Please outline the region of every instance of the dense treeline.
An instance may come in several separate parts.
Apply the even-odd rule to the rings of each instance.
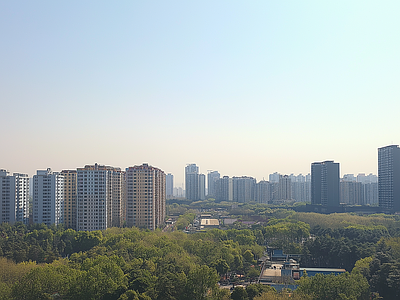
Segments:
[[[46,299],[52,295],[62,295],[63,299],[136,299],[148,299],[203,299],[208,295],[215,298],[221,293],[216,284],[224,273],[230,270],[254,276],[256,257],[262,256],[264,248],[256,243],[252,230],[239,230],[234,229],[226,231],[216,230],[199,234],[187,235],[181,232],[165,233],[158,231],[152,232],[135,228],[112,228],[102,232],[79,232],[69,229],[41,226],[27,227],[21,224],[11,226],[3,223],[0,227],[1,235],[0,250],[3,257],[19,262],[33,260],[46,263],[33,268],[23,276],[11,281],[2,281],[1,294],[16,299]]]
[[[397,299],[400,294],[400,255],[399,220],[394,216],[377,215],[365,217],[347,214],[326,215],[298,213],[280,208],[255,206],[246,208],[256,214],[265,216],[268,220],[263,224],[255,224],[250,227],[238,224],[227,230],[214,229],[189,235],[179,231],[165,233],[157,230],[152,232],[135,228],[112,228],[105,231],[78,232],[60,227],[47,227],[43,225],[0,224],[0,299],[162,299],[287,299],[356,299],[368,299],[370,291],[377,292],[386,299]],[[344,268],[351,273],[335,276],[319,276],[301,279],[299,289],[293,294],[285,292],[277,293],[259,285],[251,285],[246,288],[235,288],[231,296],[229,291],[218,288],[217,282],[227,273],[236,273],[251,281],[257,277],[260,269],[256,261],[264,254],[265,246],[283,249],[285,253],[301,253],[301,266],[314,266]],[[194,216],[190,210],[180,218],[182,226],[193,220]],[[345,282],[351,282],[352,288]]]

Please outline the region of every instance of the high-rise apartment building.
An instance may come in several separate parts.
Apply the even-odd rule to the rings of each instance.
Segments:
[[[279,181],[277,182],[271,182],[270,180],[269,184],[270,194],[270,201],[273,202],[277,200],[281,200],[279,198]]]
[[[347,179],[344,177],[345,178],[340,181],[340,203],[343,203],[353,205],[360,205],[364,204],[364,187],[362,183],[351,180],[347,177]]]
[[[22,222],[26,225],[28,223],[29,207],[29,178],[27,174],[13,173],[13,176],[6,170],[0,168],[0,200],[1,198],[0,207],[0,222],[7,222],[12,224],[16,222]]]
[[[124,175],[120,168],[117,168],[95,164],[96,165],[88,165],[83,168],[77,168],[77,230],[93,231],[94,230],[103,230],[113,226],[121,226],[124,218],[124,214],[123,210],[124,206]]]
[[[199,168],[195,165],[197,164],[188,164],[185,168],[185,187],[186,199],[194,201],[203,200],[205,199],[205,175],[203,174],[199,174]]]
[[[297,175],[299,176],[295,176],[295,180],[292,179],[292,197],[295,201],[302,202],[310,202],[311,200],[311,195],[310,197],[311,191],[311,183],[308,179],[310,178],[309,174],[305,176],[301,174]]]
[[[173,175],[170,173],[169,172],[166,176],[166,198],[168,199],[173,198],[174,194],[174,192]]]
[[[165,202],[166,198],[166,182],[165,173],[160,169],[150,166],[147,164],[143,164],[139,166],[130,167],[126,169],[127,223],[128,226],[136,226],[153,230],[164,223],[166,212]]]
[[[279,179],[281,175],[279,173],[275,172],[275,173],[269,175],[269,182],[271,183],[275,182],[273,183],[278,183],[279,181]]]
[[[362,173],[355,176],[352,174],[345,174],[340,182],[340,203],[343,203],[351,205],[376,205],[378,202],[378,182],[377,176],[372,174],[366,175]]]
[[[220,179],[220,173],[217,171],[210,171],[207,175],[207,176],[208,196],[211,198],[215,198],[216,196],[216,181]]]
[[[229,176],[223,176],[222,178],[218,179],[215,183],[215,199],[219,201],[233,201],[233,185],[232,178],[229,178]]]
[[[339,206],[340,204],[339,182],[340,180],[339,163],[335,163],[332,161],[325,161],[323,162],[318,162],[312,163],[311,168],[311,200],[312,204],[321,204],[325,206]]]
[[[199,186],[199,182],[198,178],[199,172],[199,168],[195,165],[197,164],[190,164],[185,167],[185,188],[186,198],[189,200],[195,201],[200,200],[198,188]]]
[[[58,225],[63,223],[64,187],[64,179],[63,175],[57,172],[53,172],[49,167],[47,170],[38,170],[36,175],[33,176],[33,196],[32,207],[33,223],[42,223],[48,226],[53,224]]]
[[[206,193],[205,186],[205,175],[203,174],[199,174],[198,177],[198,181],[199,187],[198,185],[199,199],[201,200],[205,200]]]
[[[279,200],[284,200],[282,201],[288,200],[292,200],[292,186],[291,177],[287,175],[283,175],[285,176],[280,176],[279,180],[278,199]]]
[[[379,205],[381,209],[395,211],[397,212],[400,211],[400,149],[398,145],[389,145],[389,146],[378,148],[378,183]]]
[[[257,203],[261,203],[266,204],[270,203],[271,200],[270,185],[268,181],[262,180],[256,184],[256,199],[255,199]]]
[[[378,196],[379,195],[378,190],[378,183],[376,182],[369,182],[371,183],[367,183],[363,184],[364,188],[364,200],[363,204],[370,205],[376,205],[379,203]]]
[[[112,227],[121,227],[126,220],[126,208],[125,204],[126,200],[125,195],[125,172],[118,168],[114,168],[110,170],[111,180],[111,199],[109,200],[109,204],[111,208],[111,214],[109,214],[109,220],[108,224],[111,224]]]
[[[185,192],[183,188],[181,187],[176,187],[172,190],[174,191],[173,194],[174,197],[183,198],[185,197]]]
[[[246,203],[248,202],[255,201],[255,191],[256,179],[252,177],[243,176],[241,177],[233,177],[233,201],[236,202]]]
[[[342,181],[349,182],[355,182],[357,181],[357,177],[354,176],[354,174],[344,174],[343,177]]]
[[[378,177],[375,175],[371,173],[367,175],[363,174],[365,173],[361,173],[357,175],[357,182],[360,182],[364,184],[373,183],[378,183]]]
[[[311,164],[311,204],[315,205],[317,204],[321,204],[321,188],[322,168],[322,163],[318,162],[316,162]]]
[[[63,206],[64,210],[64,214],[63,219],[64,223],[67,228],[71,228],[76,230],[77,226],[77,217],[76,219],[77,213],[77,170],[64,170],[60,172],[64,179],[64,204]]]

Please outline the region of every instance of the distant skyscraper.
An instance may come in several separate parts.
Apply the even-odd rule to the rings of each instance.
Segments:
[[[311,168],[311,200],[312,204],[321,204],[325,206],[339,206],[340,202],[339,184],[340,176],[339,167],[339,163],[335,163],[332,161],[326,161],[322,162],[318,162],[312,163]]]
[[[256,201],[257,203],[261,203],[268,204],[269,203],[271,199],[270,194],[270,186],[268,181],[262,180],[256,184]]]
[[[38,170],[36,175],[33,176],[33,223],[43,223],[49,226],[53,224],[58,225],[63,223],[64,187],[64,176],[58,172],[54,172],[49,168],[46,170]]]
[[[197,164],[190,164],[185,167],[185,187],[186,199],[194,201],[203,200],[205,199],[205,175],[203,174],[199,174],[199,168],[195,165]]]
[[[229,178],[229,176],[223,176],[222,178],[218,179],[215,183],[215,192],[216,194],[215,199],[219,201],[232,201],[233,199],[233,187],[232,178]]]
[[[378,182],[379,204],[380,207],[385,210],[393,210],[397,212],[400,211],[400,148],[396,145],[390,145],[382,148],[378,148]]]
[[[216,181],[220,179],[220,173],[217,171],[210,171],[207,175],[208,196],[208,197],[213,198],[217,197],[216,196],[216,186],[215,188]]]
[[[0,212],[0,223],[5,222],[12,224],[16,222],[28,223],[29,207],[28,209],[29,201],[29,178],[27,174],[13,173],[13,176],[6,170],[0,169],[0,195],[1,199]]]
[[[236,202],[246,203],[248,202],[255,201],[255,192],[256,182],[255,178],[251,177],[243,176],[241,177],[234,177],[232,178],[233,186],[233,201]]]
[[[309,177],[309,175],[305,176],[301,174],[299,174],[296,178],[295,182],[292,181],[292,197],[295,201],[302,202],[309,202],[311,201],[310,197],[311,189],[311,184],[308,180],[307,182],[307,177]]]
[[[174,190],[174,197],[183,198],[185,197],[185,192],[182,187],[175,187]]]
[[[292,200],[292,191],[291,176],[285,175],[284,176],[280,176],[279,182],[278,193],[278,200]]]
[[[269,182],[271,183],[275,183],[273,182],[277,183],[279,182],[280,174],[276,172],[274,173],[269,175]]]
[[[126,169],[127,202],[127,225],[146,228],[153,230],[160,226],[164,222],[166,211],[165,201],[166,199],[166,177],[164,172],[160,169],[150,166],[147,164],[143,164],[140,166],[135,166]]]
[[[297,178],[296,182],[305,182],[306,181],[306,177],[304,175],[300,174],[297,176]]]
[[[186,198],[189,200],[196,201],[200,200],[199,195],[198,186],[199,188],[199,179],[198,181],[199,168],[195,165],[197,164],[190,164],[185,167],[185,188]]]
[[[168,199],[173,198],[174,194],[173,192],[174,190],[174,178],[172,174],[170,173],[169,172],[166,176],[166,198]]]
[[[372,183],[367,183],[363,185],[364,187],[364,202],[362,203],[369,205],[375,205],[379,203],[378,196],[378,183],[376,182],[370,182]]]
[[[291,183],[296,182],[297,182],[297,175],[296,177],[293,173],[288,176],[290,178],[291,182]],[[287,176],[286,174],[285,176]]]
[[[357,182],[348,177],[347,178],[343,178],[340,183],[340,203],[344,203],[352,205],[360,205],[364,204],[364,187],[362,183],[361,182]]]
[[[349,182],[356,182],[357,180],[357,178],[353,175],[355,174],[346,174],[342,176],[344,177],[343,178],[342,181]]]
[[[201,200],[205,200],[205,175],[203,174],[199,174],[198,177],[198,181],[199,185],[198,189],[199,193],[199,199]]]
[[[309,172],[305,177],[305,181],[308,182],[312,183],[311,182],[311,175]]]
[[[315,205],[317,204],[321,204],[321,188],[322,168],[322,163],[318,162],[316,162],[311,164],[311,204]]]

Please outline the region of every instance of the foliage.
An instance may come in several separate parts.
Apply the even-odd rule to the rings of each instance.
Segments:
[[[272,292],[276,293],[276,289],[268,285],[258,284],[251,284],[246,287],[247,297],[248,295],[249,300],[253,300],[255,297],[259,296],[264,293],[268,292]]]
[[[307,277],[303,276],[300,281],[300,285],[296,291],[296,293],[308,295],[312,295],[312,299],[318,300],[323,299],[331,300],[344,299],[365,300],[370,298],[369,286],[365,277],[358,273],[343,273],[336,276],[332,274],[328,275],[317,274],[312,277]]]
[[[240,286],[237,286],[237,288],[236,286],[232,292],[231,297],[232,300],[249,300],[248,295],[246,289]]]
[[[255,297],[254,300],[310,300],[315,299],[310,295],[309,295],[297,292],[291,293],[293,292],[287,291],[283,291],[278,293],[274,291],[267,291],[258,296]]]
[[[178,230],[182,230],[186,228],[188,225],[192,223],[196,215],[193,213],[188,212],[180,216],[179,217],[176,222],[175,225]]]
[[[295,213],[290,207],[255,204],[239,204],[233,209],[231,203],[217,203],[211,199],[199,203],[179,205],[170,204],[172,210],[185,212],[178,220],[177,226],[183,228],[193,221],[195,215],[190,209],[197,206],[221,207],[228,212],[241,214],[243,218],[257,218],[264,221],[251,226],[243,225],[222,230],[216,229],[186,235],[182,231],[168,232],[141,230],[137,228],[111,228],[104,231],[80,232],[58,226],[48,226],[37,224],[28,226],[18,223],[11,225],[6,223],[0,224],[0,299],[113,299],[117,300],[180,299],[256,299],[366,299],[370,289],[389,300],[400,298],[400,234],[399,217],[383,215],[361,216],[353,214],[339,214],[323,215],[312,213]],[[266,286],[250,284],[245,288],[236,287],[231,296],[229,291],[217,288],[218,279],[230,272],[241,274],[248,280],[252,281],[259,275],[260,269],[257,262],[264,254],[265,246],[281,249],[286,253],[302,253],[300,264],[306,267],[335,267],[353,271],[349,274],[310,277],[301,279],[299,288],[295,292],[266,290]]]

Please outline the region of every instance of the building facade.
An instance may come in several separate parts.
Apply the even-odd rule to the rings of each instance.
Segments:
[[[199,168],[195,165],[197,164],[188,164],[185,168],[185,191],[186,199],[194,201],[204,200],[205,198],[206,193],[205,188],[205,175],[203,174],[199,174]]]
[[[197,164],[190,164],[185,167],[185,188],[186,198],[189,200],[196,201],[200,200],[199,193],[199,168],[195,165]]]
[[[311,200],[311,181],[306,180],[311,178],[310,177],[309,175],[305,176],[301,174],[299,174],[296,178],[294,182],[292,179],[292,197],[295,201],[300,202],[310,202]]]
[[[54,172],[49,168],[46,170],[38,170],[36,175],[33,176],[33,190],[32,207],[33,223],[42,223],[48,226],[53,224],[58,225],[63,223],[64,212],[64,176],[58,172]]]
[[[64,201],[63,210],[64,214],[63,218],[65,226],[72,229],[76,230],[77,226],[77,217],[76,219],[77,213],[77,170],[64,170],[60,172],[64,179]]]
[[[256,202],[259,203],[267,204],[270,203],[271,200],[270,185],[268,181],[262,180],[256,184]]]
[[[198,184],[199,182],[198,190],[199,194],[198,196],[200,200],[205,200],[206,195],[206,191],[205,189],[206,185],[205,181],[206,181],[205,177],[206,178],[204,174],[199,174],[198,177]]]
[[[126,187],[127,191],[126,195],[127,199],[127,226],[135,226],[148,229],[153,230],[163,224],[166,216],[166,208],[165,204],[166,198],[166,177],[164,172],[160,169],[150,166],[147,164],[143,164],[139,166],[130,167],[126,169]]]
[[[174,178],[172,174],[170,173],[169,172],[166,176],[166,198],[169,199],[174,197]]]
[[[215,183],[215,199],[219,201],[233,201],[233,185],[232,178],[229,178],[229,176],[223,176],[222,178],[218,179]]]
[[[334,161],[325,161],[323,162],[318,162],[312,163],[311,168],[311,200],[312,204],[321,204],[325,206],[340,206],[340,190],[339,186],[340,178],[339,163],[334,163]]]
[[[280,176],[279,181],[278,196],[278,200],[286,201],[289,200],[289,201],[292,200],[292,183],[291,178],[287,175],[282,175],[284,176]]]
[[[6,170],[0,168],[0,195],[1,199],[0,212],[0,222],[6,222],[12,224],[16,222],[28,223],[29,209],[29,178],[27,174],[15,173],[11,174]]]
[[[233,200],[234,202],[238,202],[245,203],[255,201],[255,193],[256,179],[252,177],[243,176],[241,177],[234,177],[232,178],[233,186]]]
[[[77,168],[77,230],[93,231],[94,230],[103,230],[113,226],[121,226],[123,221],[124,195],[124,175],[120,168],[117,168],[95,164],[96,165],[87,165],[83,168]]]
[[[340,203],[343,203],[351,205],[363,205],[364,203],[364,186],[361,182],[351,181],[345,179],[340,181]]]
[[[389,145],[389,146],[378,148],[378,188],[379,206],[384,210],[396,211],[400,211],[400,149],[398,145]]]
[[[208,196],[210,198],[216,198],[216,181],[220,179],[220,173],[217,171],[211,171],[207,174],[207,178]]]

